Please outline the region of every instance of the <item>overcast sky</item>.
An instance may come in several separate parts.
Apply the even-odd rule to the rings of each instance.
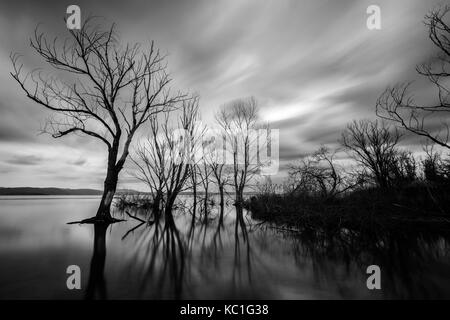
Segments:
[[[415,80],[415,95],[425,100],[432,96],[432,87],[417,78],[414,65],[427,60],[434,52],[423,22],[424,15],[443,1],[404,0],[390,1],[333,0],[327,1],[250,0],[110,1],[2,1],[0,6],[0,186],[41,186],[101,188],[105,172],[106,153],[103,146],[97,142],[83,137],[67,137],[56,140],[38,133],[47,113],[26,98],[11,77],[10,52],[20,52],[26,68],[30,70],[37,66],[39,61],[29,48],[29,38],[38,23],[52,35],[64,36],[66,32],[64,20],[67,5],[79,4],[83,18],[90,14],[104,17],[105,24],[115,21],[123,42],[142,42],[153,39],[162,50],[169,53],[169,68],[177,87],[199,93],[202,117],[206,122],[211,121],[215,110],[228,101],[240,97],[254,96],[258,99],[262,119],[271,122],[272,127],[280,130],[280,159],[282,166],[310,152],[323,144],[335,146],[345,125],[353,119],[374,118],[374,106],[376,99],[387,85],[407,80]],[[366,9],[371,3],[381,7],[381,30],[368,30],[366,26]],[[138,187],[124,172],[120,187]],[[407,140],[414,145],[419,140]]]

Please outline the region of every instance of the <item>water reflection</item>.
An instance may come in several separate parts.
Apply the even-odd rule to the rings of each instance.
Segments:
[[[121,237],[122,241],[130,241],[126,247],[133,252],[127,262],[126,273],[135,279],[138,298],[163,299],[183,299],[208,298],[208,292],[212,292],[215,298],[288,298],[292,296],[299,298],[442,298],[450,296],[448,279],[449,256],[448,252],[449,236],[448,232],[417,230],[411,226],[396,226],[392,228],[372,228],[327,230],[307,228],[294,231],[280,227],[262,224],[253,221],[242,209],[231,207],[225,215],[218,208],[195,204],[190,206],[185,202],[180,202],[172,214],[154,214],[145,210],[136,210],[126,213],[135,224],[125,231]],[[107,299],[104,271],[106,252],[106,232],[108,227],[95,225],[94,250],[91,262],[89,281],[86,291],[86,299]],[[372,292],[366,288],[366,267],[374,263],[382,268],[382,292]],[[295,270],[290,269],[291,262],[295,261]]]
[[[100,224],[94,224],[94,240],[93,253],[91,261],[89,277],[88,284],[86,291],[86,299],[90,300],[98,298],[99,299],[107,299],[106,290],[106,284],[104,275],[104,271],[106,255],[106,232],[110,225]]]
[[[106,227],[90,225],[66,225],[68,221],[83,217],[97,207],[98,199],[45,199],[21,201],[2,200],[0,208],[0,261],[0,298],[129,299],[307,299],[335,299],[450,298],[450,238],[448,230],[424,227],[419,229],[407,224],[387,226],[362,225],[347,229],[305,228],[296,233],[285,227],[263,224],[250,218],[248,214],[231,206],[225,206],[222,224],[220,221],[220,207],[198,200],[196,209],[192,205],[193,201],[186,198],[175,207],[172,216],[155,217],[150,210],[138,209],[121,212],[128,221]],[[67,290],[67,265],[78,264],[82,271],[82,291]],[[380,265],[382,274],[382,290],[368,290],[366,268],[372,264]]]
[[[344,268],[345,275],[351,277],[357,269],[363,271],[370,265],[375,264],[380,266],[382,270],[382,285],[384,298],[440,298],[449,297],[450,284],[447,271],[450,261],[449,249],[450,237],[449,231],[444,229],[438,230],[404,224],[400,225],[372,228],[366,227],[359,230],[340,229],[336,230],[315,230],[307,229],[289,235],[293,242],[293,252],[297,261],[311,260],[313,263],[314,273],[321,276],[323,280],[331,282],[340,276],[336,272],[336,264],[341,264]],[[344,285],[341,289],[342,295],[350,295],[344,291],[348,289]]]
[[[135,239],[134,259],[130,263],[131,273],[136,275],[140,284],[139,293],[141,297],[160,298],[172,298],[179,299],[191,297],[189,290],[189,283],[195,278],[199,277],[203,283],[208,283],[212,267],[217,273],[221,272],[222,249],[224,249],[223,236],[224,230],[223,221],[219,218],[217,222],[211,216],[211,211],[204,205],[197,213],[195,207],[179,204],[176,219],[171,215],[154,215],[163,218],[144,224],[140,224],[132,228],[133,232],[142,227]],[[235,284],[235,290],[243,282],[242,269],[243,265],[241,255],[241,242],[245,243],[246,253],[244,258],[247,263],[246,274],[249,279],[251,274],[250,265],[250,244],[248,238],[247,229],[241,209],[237,219],[230,220],[230,224],[234,224],[234,257],[231,279],[231,283]],[[227,234],[227,243],[231,240]],[[196,218],[196,213],[201,214]]]

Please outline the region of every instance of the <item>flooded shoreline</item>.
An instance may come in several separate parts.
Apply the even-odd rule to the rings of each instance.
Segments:
[[[132,219],[101,228],[90,225],[66,225],[71,221],[84,218],[95,211],[99,199],[67,199],[42,198],[20,201],[0,201],[0,260],[0,298],[35,299],[340,299],[359,299],[450,298],[450,269],[449,238],[441,235],[431,236],[413,232],[397,234],[379,232],[375,239],[350,231],[330,234],[322,230],[306,232],[291,232],[253,220],[246,212],[237,220],[234,206],[226,206],[223,226],[218,225],[217,207],[211,207],[206,224],[200,212],[195,220],[187,211],[189,207],[179,205],[173,214],[173,221],[168,222],[163,217],[158,223],[148,224]],[[366,286],[366,267],[371,264],[379,264],[382,272],[382,290],[368,290]],[[81,270],[81,290],[68,290],[66,286],[66,267],[77,264]],[[138,217],[142,213],[130,212]],[[121,217],[117,211],[114,216]]]

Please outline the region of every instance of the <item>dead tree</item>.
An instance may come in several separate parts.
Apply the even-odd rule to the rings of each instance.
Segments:
[[[260,146],[258,144],[258,131],[259,127],[258,120],[258,110],[256,101],[253,97],[245,99],[239,99],[224,105],[216,116],[216,120],[225,135],[227,156],[231,158],[232,173],[232,184],[234,188],[236,206],[242,206],[244,190],[259,171],[261,166],[258,162],[258,151]]]
[[[397,156],[397,145],[401,138],[401,135],[397,128],[392,130],[383,123],[378,121],[361,120],[359,121],[354,121],[348,125],[346,130],[342,133],[342,144],[352,155],[356,161],[369,171],[380,188],[385,189],[391,187],[392,177],[392,165],[395,161]]]
[[[197,178],[198,174],[197,173],[197,167],[195,164],[191,164],[190,169],[191,169],[189,182],[190,184],[190,188],[192,192],[193,203],[192,206],[192,218],[191,225],[194,226],[196,218],[197,202],[197,188],[199,184]]]
[[[198,176],[200,179],[204,194],[203,203],[203,207],[204,215],[203,217],[205,225],[208,221],[208,209],[210,185],[211,180],[212,182],[212,177],[213,173],[212,169],[208,162],[203,159],[200,162],[197,166],[197,170]]]
[[[410,83],[404,84],[400,84],[387,88],[378,99],[376,105],[376,112],[379,117],[392,121],[408,131],[428,139],[439,145],[450,149],[449,139],[450,135],[449,125],[446,120],[450,114],[450,89],[448,85],[450,77],[450,26],[445,20],[447,15],[450,11],[450,7],[446,6],[430,12],[425,18],[425,23],[428,28],[428,34],[431,41],[438,50],[438,55],[434,57],[428,62],[416,67],[417,72],[428,79],[436,88],[437,94],[437,102],[426,105],[417,104],[409,92]]]
[[[184,99],[185,95],[171,92],[169,86],[171,79],[166,72],[165,55],[162,55],[152,42],[145,48],[137,44],[122,46],[116,33],[113,24],[109,30],[102,30],[95,26],[92,19],[88,19],[82,26],[81,30],[69,30],[70,35],[63,43],[48,38],[36,29],[34,36],[31,40],[31,47],[49,65],[68,77],[58,80],[49,74],[45,76],[41,73],[31,72],[24,74],[23,66],[19,62],[18,55],[11,55],[13,70],[10,75],[16,80],[27,97],[40,106],[52,111],[54,116],[47,121],[44,131],[50,133],[55,139],[71,134],[78,134],[88,136],[101,142],[106,146],[108,154],[107,167],[103,195],[95,218],[83,220],[86,222],[114,222],[110,214],[110,206],[115,193],[120,173],[129,154],[129,149],[138,129],[151,117],[170,108],[176,103]]]
[[[331,151],[328,147],[322,146],[310,156],[303,159],[298,163],[293,164],[289,166],[289,180],[292,185],[291,190],[292,193],[299,193],[315,195],[319,195],[324,198],[331,198],[352,188],[352,184],[347,183],[343,173],[335,162],[335,157],[336,151]]]
[[[223,139],[223,138],[218,131],[213,133],[219,133],[218,135],[209,133],[209,135],[207,130],[203,140],[202,160],[197,167],[198,178],[199,177],[205,193],[204,203],[205,213],[207,213],[206,209],[208,205],[209,187],[210,184],[215,184],[219,193],[219,204],[220,208],[219,217],[219,225],[223,225],[224,207],[225,202],[224,201],[225,187],[229,181],[228,177],[229,177],[227,168],[224,163],[225,155],[225,151],[223,148],[223,144],[218,143],[217,139]],[[205,214],[204,220],[206,223],[207,217]]]
[[[140,143],[131,157],[131,161],[135,166],[136,170],[131,174],[136,178],[147,185],[148,188],[152,197],[152,210],[155,220],[158,220],[160,215],[164,199],[165,177],[165,162],[167,144],[160,141],[160,127],[156,116],[152,116],[148,121],[150,133],[148,136],[148,140],[144,143]]]
[[[177,112],[165,113],[163,119],[157,120],[155,116],[149,120],[150,130],[149,135],[145,142],[141,143],[137,149],[136,155],[132,155],[132,160],[137,169],[136,176],[142,181],[146,183],[155,195],[159,195],[158,200],[158,208],[160,201],[166,216],[171,216],[175,201],[179,194],[187,188],[187,182],[190,177],[191,173],[194,156],[199,146],[199,140],[202,133],[198,131],[197,122],[199,114],[198,109],[198,98],[196,97],[189,100],[183,101],[180,109],[178,117],[171,117]],[[173,122],[177,123],[175,127],[170,127]],[[177,132],[182,134],[177,136]]]
[[[225,188],[230,182],[229,167],[224,163],[218,159],[217,152],[221,152],[224,150],[214,150],[214,154],[212,158],[206,159],[210,164],[212,171],[213,177],[219,193],[219,204],[220,208],[219,219],[219,226],[223,226],[224,215],[225,197]]]

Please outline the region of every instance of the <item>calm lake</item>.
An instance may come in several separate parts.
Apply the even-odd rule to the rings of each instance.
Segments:
[[[95,298],[118,299],[378,299],[413,298],[450,298],[450,243],[448,235],[427,235],[420,232],[381,234],[373,242],[365,243],[362,236],[347,230],[331,235],[321,231],[310,234],[296,233],[254,221],[245,213],[243,223],[237,223],[233,206],[226,207],[224,227],[219,229],[216,218],[217,208],[212,208],[207,225],[200,217],[192,223],[192,215],[181,209],[175,211],[175,228],[164,223],[148,225],[124,215],[125,222],[117,223],[106,228],[96,228],[92,225],[67,225],[67,222],[80,220],[94,215],[99,202],[99,197],[18,196],[14,197],[0,197],[0,299],[76,299]],[[373,263],[381,267],[381,290],[368,290],[366,268]],[[68,265],[78,265],[81,269],[81,290],[68,290],[66,284]]]

